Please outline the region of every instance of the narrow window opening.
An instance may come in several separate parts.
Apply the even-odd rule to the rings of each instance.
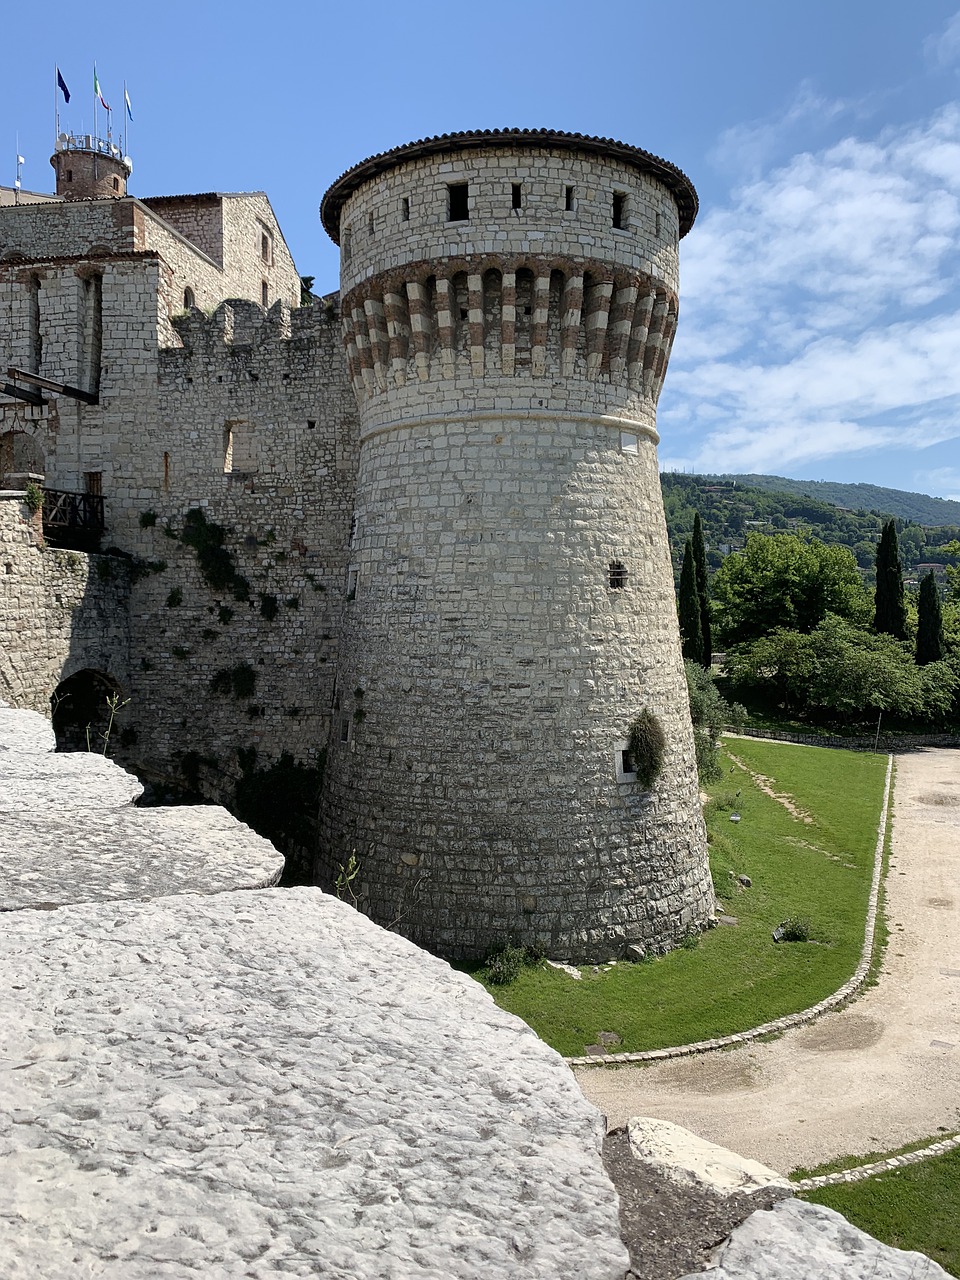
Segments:
[[[169,490],[170,484],[170,456],[169,452],[164,452],[163,457],[163,486],[164,490]]]
[[[112,180],[113,191],[119,191],[120,187],[119,178],[114,176]]]
[[[468,193],[468,183],[459,183],[449,184],[447,189],[448,197],[447,220],[452,221],[469,220]]]
[[[619,229],[623,229],[625,225],[626,209],[626,194],[617,192],[613,194],[612,215],[612,223],[614,228]]]
[[[348,228],[343,231],[342,240],[342,249],[344,261],[347,262],[350,260],[352,252],[352,231]]]
[[[632,759],[631,752],[627,749],[620,752],[620,772],[625,775],[635,772]]]
[[[267,281],[262,281],[261,290],[261,300],[263,308],[267,308],[269,304],[269,290]]]
[[[267,233],[262,233],[261,238],[261,258],[264,263],[270,264],[272,258],[270,237]]]
[[[28,361],[30,372],[39,373],[41,368],[43,343],[40,322],[40,297],[41,281],[39,276],[34,275],[29,278],[28,297],[28,346],[29,350]]]
[[[609,563],[609,575],[608,580],[610,589],[620,590],[625,588],[627,579],[628,573],[623,563],[619,561],[614,561]]]
[[[185,310],[193,308],[196,306],[194,291],[189,286],[185,288],[183,298],[183,304]]]
[[[655,215],[655,234],[658,238],[661,234],[661,216],[658,210]]]
[[[351,722],[349,718],[345,717],[341,717],[340,722],[340,739],[341,743],[349,743],[350,739]]]
[[[359,570],[356,566],[348,568],[347,583],[347,600],[351,601],[356,598],[359,582]]]
[[[312,420],[308,419],[306,423],[307,429],[312,430],[316,428],[316,420]]]
[[[565,210],[569,212],[574,210],[574,187],[569,185],[565,187]]]
[[[102,472],[98,471],[84,472],[85,492],[90,495],[97,496],[102,496]]]
[[[351,522],[349,539],[349,543],[351,547],[353,546],[356,536],[358,528],[358,516],[354,513],[351,518]]]
[[[409,198],[405,197],[401,201],[401,216],[403,221],[409,221],[410,215],[410,205]]]
[[[464,321],[468,320],[469,312],[467,308],[460,308],[460,320]]]
[[[68,183],[72,183],[73,177],[72,169],[67,169],[66,174],[66,180]]]
[[[234,443],[232,427],[225,427],[223,433],[223,469],[224,473],[231,473],[233,470],[233,449]]]
[[[514,183],[512,186],[512,209],[517,210],[522,209],[522,184]]]

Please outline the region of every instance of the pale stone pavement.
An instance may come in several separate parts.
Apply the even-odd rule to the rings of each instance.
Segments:
[[[612,1127],[635,1115],[663,1117],[782,1172],[844,1155],[887,1149],[960,1128],[960,750],[927,750],[897,757],[891,863],[886,885],[890,937],[879,984],[841,1011],[789,1032],[774,1042],[643,1066],[575,1069],[586,1096],[605,1112]]]

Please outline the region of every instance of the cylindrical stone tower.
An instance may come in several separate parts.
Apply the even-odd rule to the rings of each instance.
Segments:
[[[619,142],[544,131],[496,131],[451,135],[402,146],[356,165],[328,190],[321,209],[324,226],[342,249],[341,305],[349,370],[360,408],[361,446],[351,558],[326,779],[319,877],[327,882],[354,857],[363,901],[371,916],[441,954],[472,958],[505,943],[541,944],[551,956],[589,962],[618,956],[631,942],[661,950],[701,927],[713,906],[656,453],[655,412],[677,319],[678,242],[697,214],[696,191],[678,168]],[[662,773],[649,791],[638,782],[627,747],[631,727],[645,709],[658,719],[668,742]]]
[[[57,139],[55,152],[50,161],[56,173],[56,194],[67,200],[94,199],[120,199],[126,196],[127,181],[132,171],[132,163],[111,140],[105,140],[93,135],[77,135],[62,133]]]

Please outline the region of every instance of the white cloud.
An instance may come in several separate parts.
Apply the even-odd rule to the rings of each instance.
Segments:
[[[666,448],[683,450],[663,463],[710,471],[780,470],[833,456],[874,451],[921,450],[960,435],[960,109],[953,104],[924,121],[870,138],[845,137],[817,152],[806,151],[734,191],[727,206],[708,212],[684,243],[681,323],[662,405],[661,428]]]
[[[927,56],[936,66],[943,67],[949,66],[960,59],[960,10],[947,23],[942,32],[935,36],[929,37],[924,43],[924,50]]]

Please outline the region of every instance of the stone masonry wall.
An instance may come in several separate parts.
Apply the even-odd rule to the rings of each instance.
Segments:
[[[49,715],[51,695],[62,680],[86,668],[110,675],[125,688],[129,681],[129,572],[126,565],[112,558],[58,550],[43,546],[38,517],[31,514],[21,493],[0,492],[0,699]]]

